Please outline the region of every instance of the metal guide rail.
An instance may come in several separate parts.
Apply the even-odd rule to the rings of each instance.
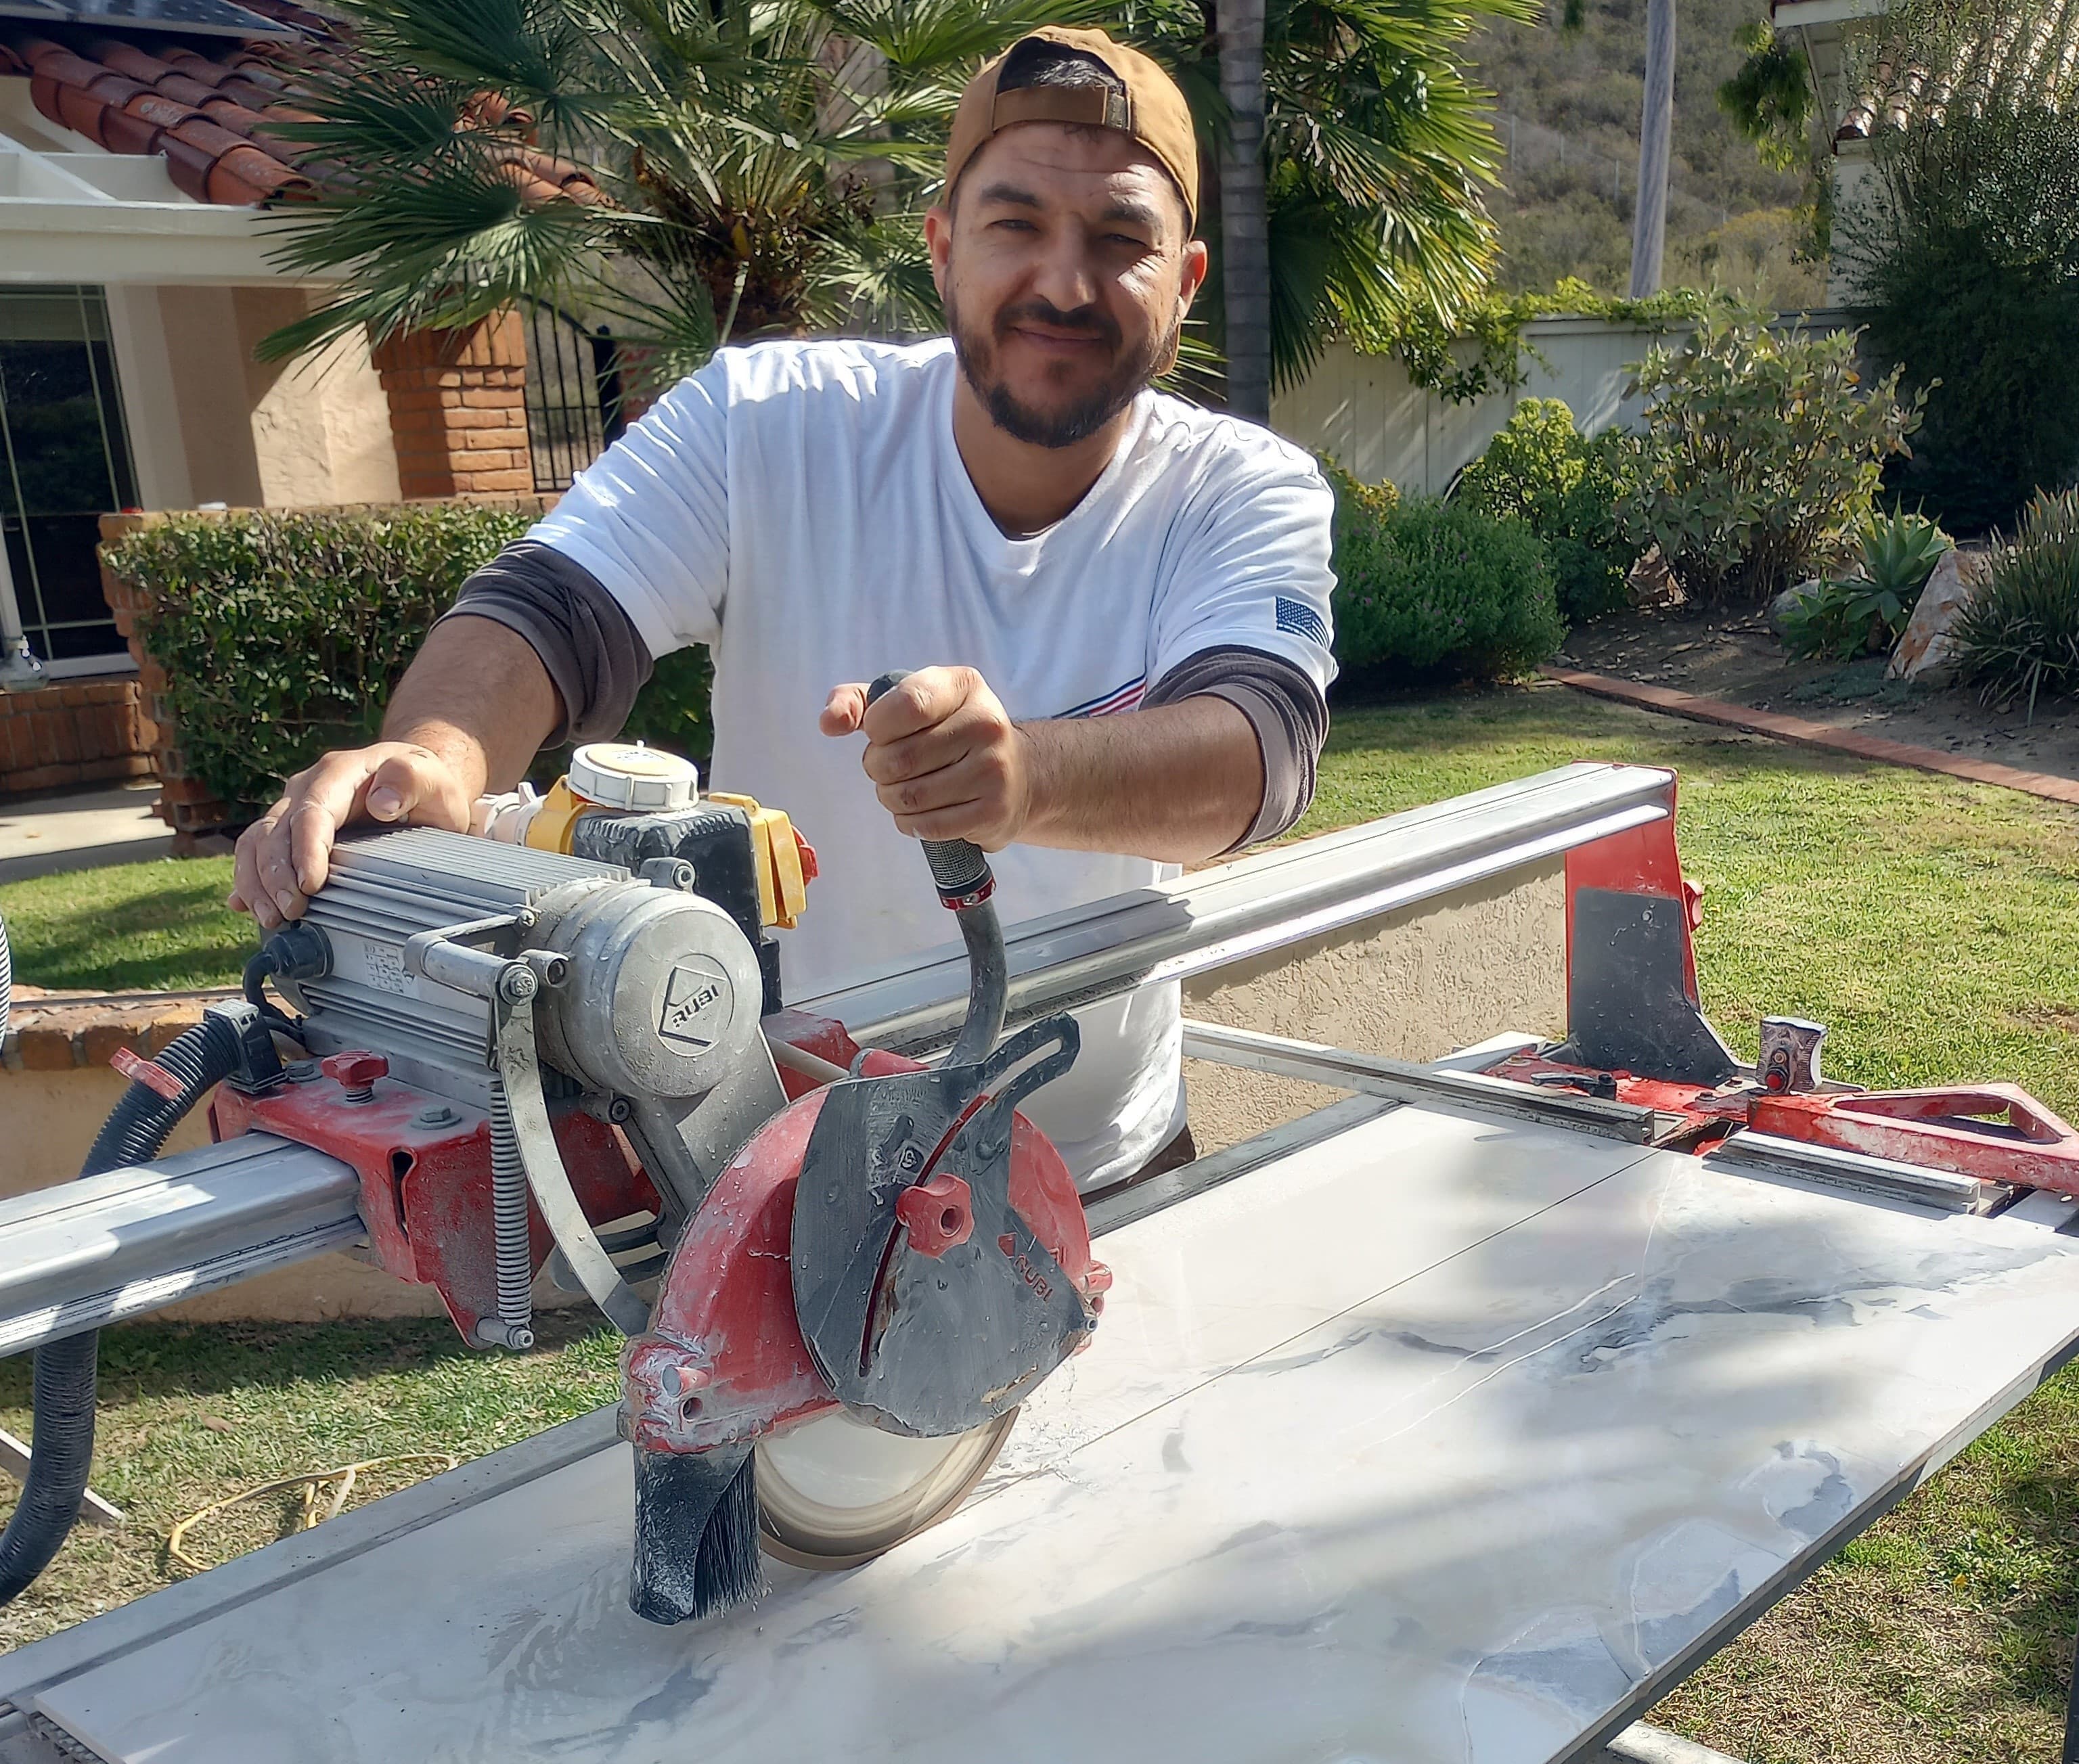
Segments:
[[[1012,927],[1006,938],[1010,976],[1010,1021],[1014,1023],[1156,984],[1190,977],[1374,918],[1462,887],[1544,862],[1599,839],[1671,818],[1675,774],[1660,768],[1579,763],[1182,876],[1165,884]],[[841,991],[796,1002],[839,1019],[860,1041],[910,1053],[927,1051],[948,1040],[959,1020],[967,977],[960,957],[951,952],[943,959],[864,976]]]
[[[1548,861],[1579,845],[1669,818],[1674,774],[1658,768],[1583,763],[1306,841],[1013,929],[1008,938],[1012,1022],[1231,964],[1387,913],[1476,881]],[[337,1159],[263,1135],[0,1202],[0,1353],[17,1352],[358,1241],[362,1234],[354,1173]],[[943,1043],[960,1021],[968,982],[964,959],[951,956],[893,971],[805,1004],[845,1023],[860,1043],[914,1050]],[[1559,1114],[1608,1119],[1603,1130],[1632,1137],[1621,1106],[1554,1098]]]

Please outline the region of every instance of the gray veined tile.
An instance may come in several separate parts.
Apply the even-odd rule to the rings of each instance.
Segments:
[[[935,1531],[850,1575],[778,1572],[763,1605],[713,1624],[655,1630],[622,1607],[630,1495],[623,1448],[584,1459],[44,1690],[40,1707],[113,1759],[169,1764],[426,1759],[648,1764],[668,1758],[1016,1763],[1189,1758],[1208,1764],[1547,1764],[1606,1720],[1635,1708],[1911,1477],[2016,1397],[2079,1329],[2079,1243],[2031,1223],[1914,1213],[1542,1132],[1477,1129],[1403,1109],[1301,1161],[1143,1221],[1104,1242],[1120,1280],[1099,1345],[1035,1403],[1011,1473]]]

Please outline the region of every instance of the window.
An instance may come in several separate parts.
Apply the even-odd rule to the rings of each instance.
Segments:
[[[136,505],[135,478],[117,383],[105,298],[98,286],[0,286],[0,526],[17,607],[32,650],[59,674],[92,671],[92,658],[119,657],[125,649],[102,594],[96,550],[100,515]]]

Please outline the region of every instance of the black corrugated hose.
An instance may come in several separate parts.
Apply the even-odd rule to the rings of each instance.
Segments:
[[[34,1581],[61,1548],[77,1517],[87,1485],[94,1439],[98,1331],[89,1331],[48,1344],[35,1352],[33,1391],[34,1432],[29,1469],[19,1505],[0,1537],[0,1605],[10,1603]],[[82,1178],[144,1162],[157,1156],[174,1127],[201,1097],[238,1068],[241,1045],[236,1030],[220,1018],[207,1017],[156,1055],[154,1063],[180,1081],[180,1093],[170,1099],[134,1079],[101,1130],[80,1172]]]

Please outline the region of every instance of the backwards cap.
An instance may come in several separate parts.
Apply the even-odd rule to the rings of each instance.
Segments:
[[[1197,141],[1190,114],[1182,92],[1160,65],[1140,51],[1115,42],[1102,31],[1047,26],[1032,32],[984,66],[963,90],[948,144],[944,187],[949,196],[968,164],[996,133],[1020,123],[1048,122],[1111,127],[1129,136],[1153,154],[1175,180],[1184,199],[1188,229],[1195,228],[1199,174]],[[1023,44],[1038,40],[1091,56],[1124,86],[1123,94],[1097,86],[1035,86],[998,93],[998,83],[1009,56]]]

